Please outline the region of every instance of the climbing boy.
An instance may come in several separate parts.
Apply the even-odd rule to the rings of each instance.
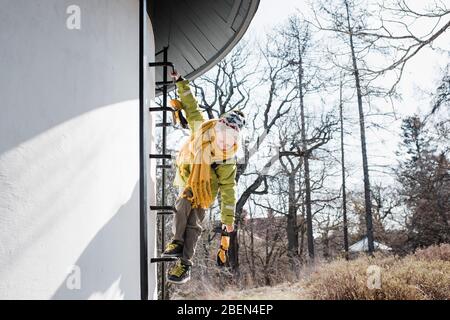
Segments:
[[[201,224],[205,215],[205,210],[211,207],[219,191],[221,199],[221,222],[228,233],[233,232],[234,228],[234,217],[236,201],[236,154],[239,144],[239,134],[245,123],[244,115],[240,110],[232,111],[223,115],[218,119],[205,120],[198,106],[197,100],[192,93],[188,81],[175,71],[170,75],[176,83],[177,91],[181,101],[171,105],[180,112],[184,110],[190,130],[190,137],[181,148],[176,158],[176,174],[174,185],[180,187],[180,193],[175,204],[176,211],[172,228],[174,236],[161,256],[166,257],[179,257],[174,267],[168,271],[168,281],[173,283],[182,284],[190,280],[190,272],[197,242],[202,232]]]

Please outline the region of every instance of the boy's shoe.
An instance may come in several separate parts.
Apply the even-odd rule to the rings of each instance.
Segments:
[[[170,258],[171,257],[181,257],[183,252],[183,245],[176,241],[171,241],[166,247],[165,251],[163,252],[161,256],[164,257]]]
[[[183,284],[189,281],[190,279],[190,273],[191,267],[190,265],[186,265],[184,264],[179,260],[171,270],[169,270],[168,275],[168,282],[170,282],[176,284]]]

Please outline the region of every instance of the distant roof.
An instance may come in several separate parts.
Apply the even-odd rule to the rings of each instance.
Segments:
[[[368,241],[367,237],[366,237],[361,240],[355,243],[349,247],[349,251],[352,252],[361,252],[368,251]],[[378,242],[374,241],[374,246],[375,250],[380,250],[387,251],[392,250],[391,248],[385,245]]]
[[[155,37],[155,52],[162,50],[164,46],[169,46],[168,55],[168,60],[174,63],[178,71],[187,78],[192,80],[206,72],[224,58],[244,35],[259,6],[259,0],[157,0],[148,2],[149,11]],[[162,81],[162,72],[160,67],[156,69],[156,81]],[[158,56],[156,61],[161,61],[162,57]]]

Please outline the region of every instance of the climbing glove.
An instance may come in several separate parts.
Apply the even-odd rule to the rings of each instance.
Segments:
[[[229,259],[228,252],[230,241],[230,237],[224,226],[221,233],[221,236],[220,247],[217,254],[217,265],[220,267],[228,267],[229,265]]]
[[[183,107],[181,101],[177,99],[170,99],[170,104],[173,110],[174,110],[173,115],[173,123],[176,124],[180,124],[183,129],[187,129],[188,127],[188,123],[182,112]]]

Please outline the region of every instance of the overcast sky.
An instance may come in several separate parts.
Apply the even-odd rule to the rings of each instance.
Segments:
[[[435,90],[437,81],[442,77],[441,68],[450,61],[449,56],[435,50],[425,49],[410,62],[405,69],[403,79],[399,87],[403,100],[395,102],[395,107],[399,120],[392,124],[388,131],[368,132],[369,138],[369,155],[372,154],[371,162],[378,164],[391,164],[396,162],[395,152],[398,148],[401,118],[406,115],[411,115],[417,112],[426,112],[430,110],[430,98],[423,92],[431,92]],[[288,16],[299,11],[307,17],[310,9],[306,1],[300,0],[261,0],[259,8],[246,35],[252,37],[262,37],[274,27],[286,20]],[[358,185],[361,181],[359,171],[360,161],[358,132],[354,132],[354,140],[348,139],[349,151],[353,157],[349,158],[349,162],[355,162],[355,171],[351,178]],[[434,42],[434,46],[450,49],[450,31]],[[424,4],[424,0],[408,1],[414,5]],[[374,171],[373,177],[384,178]]]

